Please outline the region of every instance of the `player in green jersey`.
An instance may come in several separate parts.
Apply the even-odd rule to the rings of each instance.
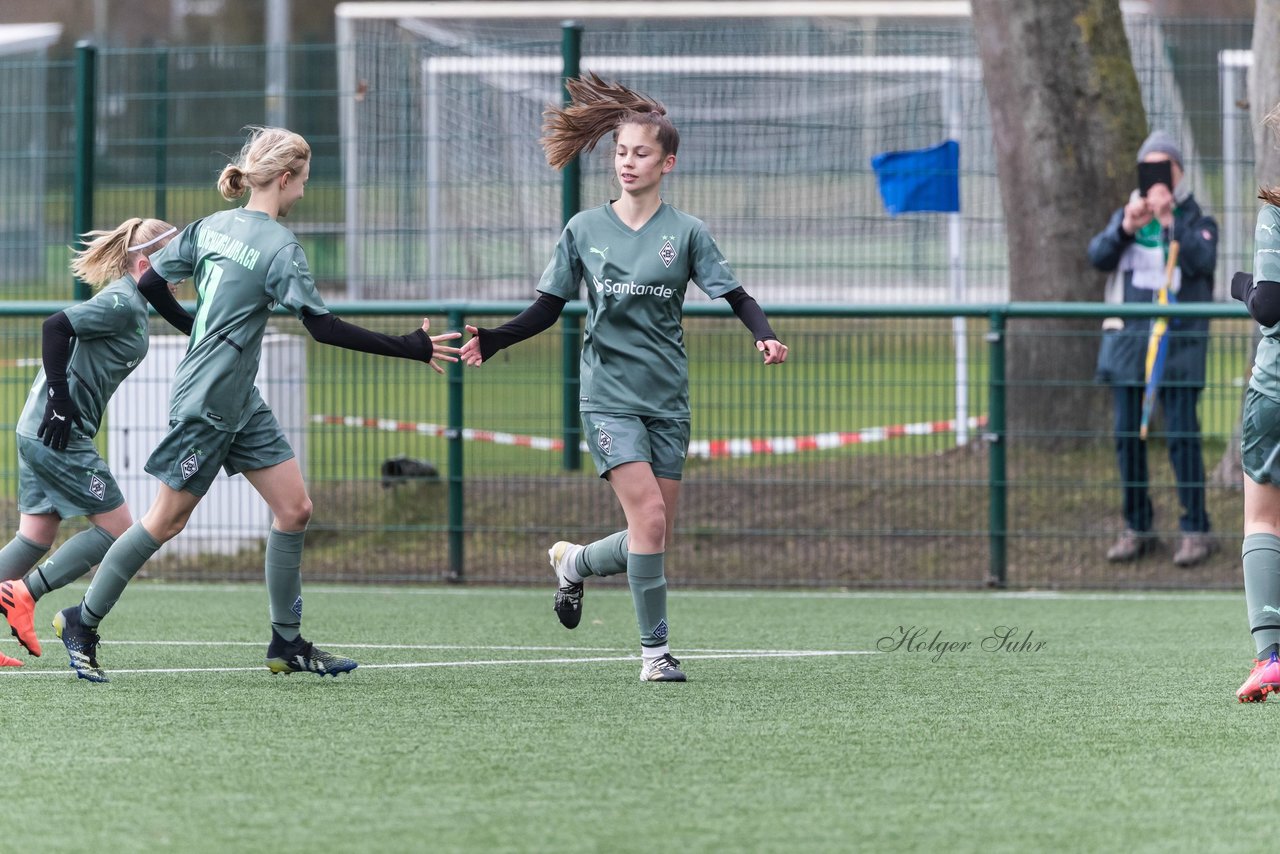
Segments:
[[[193,276],[199,299],[188,349],[175,372],[168,432],[147,461],[146,470],[160,480],[157,496],[143,518],[128,529],[107,552],[81,604],[58,613],[54,623],[79,677],[100,683],[107,678],[96,659],[97,628],[141,566],[183,527],[221,468],[229,474],[243,473],[274,514],[266,542],[265,567],[272,630],[265,663],[275,673],[309,672],[335,675],[356,668],[355,661],[326,653],[300,637],[302,545],[313,508],[298,463],[275,416],[254,385],[265,327],[277,303],[295,314],[316,341],[369,353],[423,361],[442,374],[438,360],[456,361],[458,349],[440,343],[461,336],[456,332],[430,337],[428,321],[406,336],[386,336],[343,321],[331,314],[318,293],[305,256],[294,235],[279,222],[303,196],[310,173],[311,149],[302,136],[282,128],[253,128],[237,160],[223,168],[217,188],[228,201],[250,194],[246,206],[216,213],[192,223],[152,260],[153,269],[140,283],[140,291],[166,318],[177,305],[165,283]]]
[[[622,190],[618,199],[575,215],[565,228],[538,286],[541,296],[530,308],[496,330],[467,326],[472,336],[460,350],[465,363],[476,367],[502,349],[549,328],[586,281],[588,310],[581,361],[580,411],[586,440],[598,473],[609,481],[625,515],[627,528],[586,546],[558,541],[547,552],[558,580],[554,608],[562,624],[572,630],[580,623],[584,577],[627,573],[642,639],[641,681],[686,681],[678,660],[671,655],[666,606],[665,551],[671,542],[690,427],[687,360],[681,324],[686,287],[692,280],[711,298],[725,298],[751,332],[765,365],[782,364],[788,355],[758,305],[741,287],[703,222],[665,203],[661,196],[661,179],[675,167],[680,134],[658,101],[591,75],[567,81],[574,102],[566,108],[549,107],[542,142],[551,166],[559,169],[611,132],[614,143],[614,171]]]
[[[1258,196],[1265,202],[1256,218],[1253,278],[1237,273],[1232,283],[1232,295],[1246,302],[1252,317],[1260,324],[1261,333],[1242,413],[1241,459],[1244,476],[1244,499],[1242,559],[1247,615],[1257,653],[1251,673],[1237,692],[1239,702],[1259,702],[1280,689],[1280,185],[1262,190]],[[1280,105],[1267,116],[1266,123],[1280,140]]]
[[[42,326],[42,364],[17,423],[19,529],[12,540],[0,550],[0,606],[15,637],[34,656],[42,651],[33,624],[35,602],[50,591],[65,586],[89,571],[133,521],[113,475],[93,444],[109,399],[148,351],[148,308],[136,285],[151,265],[150,257],[168,243],[178,230],[162,220],[133,218],[110,230],[87,232],[85,248],[75,253],[70,267],[74,275],[94,288],[95,296],[48,317]],[[86,516],[92,527],[73,535],[48,560],[36,565],[50,548],[64,519]],[[192,318],[184,312],[187,332]],[[21,664],[15,658],[2,663]]]

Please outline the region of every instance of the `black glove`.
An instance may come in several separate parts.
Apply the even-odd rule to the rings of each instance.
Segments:
[[[1233,298],[1240,301],[1245,301],[1253,284],[1253,275],[1242,271],[1234,273],[1231,281],[1230,292]]]
[[[43,418],[36,434],[42,440],[44,445],[58,451],[65,451],[70,438],[73,424],[83,430],[79,413],[72,400],[66,385],[49,386]]]

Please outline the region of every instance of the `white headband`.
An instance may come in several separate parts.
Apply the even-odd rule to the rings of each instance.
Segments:
[[[144,249],[174,234],[179,230],[175,227],[170,227],[169,229],[154,238],[136,246],[128,247],[126,251],[131,252]]]

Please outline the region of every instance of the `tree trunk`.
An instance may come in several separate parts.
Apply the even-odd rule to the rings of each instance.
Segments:
[[[1003,0],[972,0],[973,19],[991,116],[1009,249],[1010,294],[1019,301],[1101,301],[1105,276],[1090,266],[1085,251],[1092,236],[1102,229],[1136,184],[1136,152],[1147,132],[1145,113],[1122,22],[1119,0],[1057,0],[1041,3],[1008,3]],[[1093,384],[1100,323],[1092,321],[1012,321],[1007,350],[1009,428],[1014,432],[1063,437],[1110,429],[1110,398]]]

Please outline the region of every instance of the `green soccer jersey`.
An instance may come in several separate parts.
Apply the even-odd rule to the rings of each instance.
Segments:
[[[686,287],[692,279],[710,298],[722,297],[740,286],[726,260],[703,222],[663,202],[653,216],[637,231],[624,224],[609,203],[575,215],[566,226],[538,286],[538,290],[567,300],[577,298],[581,281],[587,284],[588,313],[581,360],[580,410],[679,418],[689,418],[687,355],[683,339],[682,316]]]
[[[1280,208],[1266,204],[1258,213],[1255,232],[1254,281],[1280,281]],[[1262,328],[1262,337],[1256,351],[1250,386],[1258,392],[1280,402],[1280,324],[1272,326]]]
[[[198,298],[194,326],[186,352],[175,374],[170,413],[171,420],[201,420],[220,430],[239,432],[262,401],[255,384],[265,326],[276,303],[298,316],[329,313],[316,289],[304,254],[293,233],[262,212],[235,209],[214,214],[187,226],[180,235],[151,258],[154,269],[169,282],[194,277]]]
[[[108,401],[123,381],[145,357],[148,349],[148,307],[132,278],[126,276],[109,284],[87,301],[63,309],[74,330],[67,374],[70,395],[79,412],[85,435],[92,437],[97,433]],[[17,434],[35,439],[43,416],[47,392],[47,380],[42,367],[38,374],[17,424]]]

